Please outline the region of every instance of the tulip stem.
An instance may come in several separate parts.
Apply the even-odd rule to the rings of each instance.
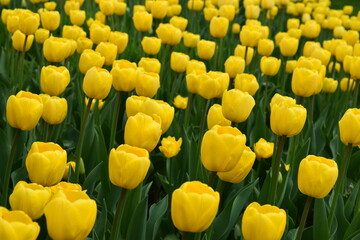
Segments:
[[[263,77],[265,80],[265,89],[264,98],[263,109],[265,120],[266,118],[266,111],[267,101],[268,101],[267,99],[268,95],[267,97],[268,93],[268,79],[267,75],[264,75]]]
[[[175,72],[174,77],[174,79],[172,83],[172,86],[168,102],[170,103],[172,102],[175,95],[177,83],[178,77],[179,79],[178,72]]]
[[[191,93],[190,94],[188,98],[188,102],[187,107],[185,112],[184,123],[185,130],[186,132],[190,119],[191,111],[194,95],[195,94]]]
[[[11,172],[13,164],[16,151],[17,142],[18,142],[20,134],[20,129],[16,129],[14,137],[8,162],[6,167],[6,171],[5,173],[3,187],[2,186],[3,192],[2,190],[1,206],[7,207],[8,194],[9,184]]]
[[[278,136],[277,146],[276,150],[276,154],[275,154],[272,162],[272,166],[271,168],[272,172],[270,186],[269,199],[269,203],[273,205],[275,205],[276,201],[276,196],[278,179],[280,164],[281,157],[286,139],[286,136]]]
[[[300,223],[296,236],[296,240],[301,240],[303,231],[305,226],[306,221],[310,207],[313,201],[313,197],[308,196],[304,207]]]
[[[330,211],[329,218],[329,227],[331,228],[333,221],[335,211],[337,204],[338,199],[340,192],[343,187],[344,181],[346,182],[346,174],[349,162],[351,156],[352,148],[352,144],[348,144],[344,156],[343,161],[340,167],[340,174],[338,178],[337,184],[336,184]]]
[[[114,111],[112,117],[111,131],[108,150],[110,153],[110,150],[114,147],[115,137],[117,129],[118,122],[120,110],[120,106],[122,95],[123,93],[120,91],[116,93],[116,99],[114,107]]]
[[[83,115],[83,116],[80,128],[80,134],[79,139],[78,146],[75,153],[75,159],[76,163],[75,172],[75,180],[74,178],[75,183],[77,183],[79,179],[80,164],[80,160],[82,151],[85,134],[85,129],[87,117],[88,117],[93,99],[91,98],[89,98],[88,103],[86,107],[86,109]]]
[[[354,94],[352,107],[355,108],[357,107],[358,94],[359,90],[359,82],[360,80],[354,80],[356,85],[355,86],[355,92]]]
[[[20,70],[19,71],[19,90],[22,90],[23,86],[24,70],[24,61],[26,48],[27,38],[28,40],[28,35],[25,35],[25,37],[23,49],[21,53],[20,61],[19,66]]]
[[[197,152],[196,157],[200,155],[201,143],[202,143],[203,133],[205,125],[207,113],[207,106],[210,101],[206,99],[201,99],[203,100],[201,114],[202,112],[202,115],[200,123],[200,127],[198,141]],[[198,171],[201,159],[200,160],[196,162],[196,166],[195,171],[196,176],[198,177]]]
[[[46,124],[48,125],[47,132],[46,141],[49,142],[51,141],[52,134],[54,126],[55,125],[50,124]]]
[[[214,172],[210,172],[208,184],[208,186],[216,188],[214,187],[216,186],[213,186],[215,182],[216,178],[216,174],[218,173]]]
[[[122,188],[116,211],[113,222],[110,236],[110,240],[115,240],[122,239],[120,231],[122,218],[124,210],[123,210],[124,208],[123,207],[124,203],[128,190],[124,188]]]

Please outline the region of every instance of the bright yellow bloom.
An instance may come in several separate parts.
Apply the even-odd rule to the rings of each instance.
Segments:
[[[185,30],[188,24],[188,20],[186,18],[175,16],[174,16],[170,19],[169,23],[178,28],[182,31],[186,31]]]
[[[233,122],[237,122],[237,123],[246,121],[255,105],[255,101],[253,97],[248,93],[237,89],[232,89],[228,91],[225,90],[223,94],[222,101],[222,109],[224,117],[232,121]]]
[[[210,129],[214,126],[216,125],[225,126],[229,126],[231,125],[231,121],[227,119],[223,116],[222,107],[222,106],[218,104],[215,104],[210,107],[210,108],[207,115],[207,125],[208,129]]]
[[[176,72],[185,72],[186,70],[187,65],[190,60],[190,59],[189,55],[179,52],[174,52],[174,50],[171,54],[170,61],[170,65],[172,70]]]
[[[104,64],[105,66],[112,65],[112,64],[116,58],[118,51],[118,46],[111,42],[102,42],[98,44],[95,50],[97,52],[101,54],[105,59]]]
[[[173,103],[176,108],[181,109],[186,109],[187,107],[188,101],[188,97],[182,97],[181,95],[177,95],[174,99]]]
[[[41,13],[41,21],[43,28],[44,28],[50,31],[54,31],[55,30],[59,27],[60,23],[60,13],[57,11],[45,11]]]
[[[354,108],[350,109],[348,109],[340,120],[339,122],[340,138],[342,142],[346,145],[352,144],[353,145],[360,145],[360,109]]]
[[[194,72],[195,70],[198,73],[206,73],[206,66],[204,62],[192,59],[192,60],[189,61],[186,68],[186,73],[187,75]]]
[[[73,25],[75,25],[79,26],[83,25],[86,18],[86,12],[83,10],[71,10],[70,13],[70,20]]]
[[[109,38],[109,42],[110,42],[116,45],[117,47],[117,53],[119,54],[123,53],[126,48],[128,44],[128,35],[129,34],[125,33],[114,31],[115,32],[110,32]]]
[[[229,24],[229,20],[227,18],[223,17],[213,17],[210,22],[210,34],[215,38],[223,38],[226,36],[228,29]]]
[[[286,57],[291,57],[295,55],[298,49],[299,41],[298,39],[291,37],[284,37],[280,42],[280,46],[279,44],[281,54]]]
[[[324,78],[324,81],[322,91],[326,93],[334,93],[336,90],[338,85],[338,81],[331,78]]]
[[[43,110],[42,117],[44,121],[50,124],[59,124],[63,122],[66,117],[68,109],[68,105],[66,99],[53,96],[54,97],[50,97],[45,101],[43,101]]]
[[[138,69],[137,74],[135,89],[136,93],[141,96],[154,97],[160,87],[160,78],[159,74],[151,72],[146,72],[139,70]]]
[[[85,49],[92,49],[93,45],[93,43],[91,39],[84,37],[79,37],[77,40],[77,51],[80,55],[81,54],[83,53]]]
[[[222,97],[223,92],[228,88],[230,80],[229,75],[226,73],[211,71],[210,72],[202,74],[199,77],[199,81],[198,92],[202,97],[207,99],[218,98]]]
[[[267,142],[265,139],[261,138],[254,144],[254,150],[257,158],[261,159],[265,159],[269,158],[273,156],[274,148],[274,143],[272,142]]]
[[[159,27],[156,29],[156,33],[157,35],[161,40],[162,44],[165,44],[173,46],[178,45],[176,44],[180,43],[182,37],[182,33],[180,29],[170,24],[166,24],[160,23]]]
[[[242,45],[249,47],[255,47],[257,46],[259,41],[262,37],[262,33],[261,32],[258,28],[252,26],[244,25],[240,32],[240,40]]]
[[[214,56],[216,44],[215,42],[211,41],[204,40],[200,40],[197,45],[197,53],[200,59],[204,60],[208,60],[210,59]]]
[[[107,70],[102,68],[92,67],[87,71],[83,80],[83,90],[85,93],[89,98],[98,99],[98,100],[103,99],[107,97],[111,89],[112,81],[112,76]]]
[[[163,153],[165,157],[169,158],[173,157],[177,155],[181,149],[182,142],[182,138],[181,137],[176,141],[175,137],[170,137],[164,138],[161,140],[161,145],[159,148],[159,150]]]
[[[183,41],[185,46],[190,48],[194,48],[198,46],[197,45],[200,40],[200,36],[199,34],[195,34],[185,31],[182,33],[183,37]]]
[[[50,31],[46,29],[42,28],[40,28],[36,30],[35,35],[35,39],[37,43],[43,44],[47,38],[48,39],[50,36]]]
[[[139,62],[138,65],[140,67],[144,69],[146,73],[147,72],[151,72],[154,73],[159,74],[161,69],[161,65],[160,61],[156,58],[150,58],[142,57]]]
[[[90,39],[94,42],[92,43],[98,44],[101,42],[107,42],[110,36],[111,29],[109,26],[101,24],[102,23],[94,23],[90,26],[89,31],[90,29]]]
[[[136,29],[138,31],[142,32],[146,32],[150,30],[152,26],[153,18],[153,17],[150,13],[144,12],[135,12],[133,16],[133,22]]]
[[[273,76],[277,74],[279,70],[281,64],[281,60],[274,57],[268,57],[264,56],[261,58],[260,67],[261,71],[264,75]]]
[[[151,13],[155,19],[162,19],[166,17],[168,6],[169,5],[167,1],[155,1],[152,3],[151,12]]]
[[[131,91],[135,89],[136,77],[137,77],[136,66],[136,64],[134,68],[130,67],[128,67],[122,68],[116,65],[114,65],[110,73],[111,73],[112,77],[112,84],[114,88],[118,91],[123,91],[127,92]]]
[[[147,54],[152,55],[156,55],[160,51],[161,45],[161,39],[154,37],[149,37],[145,36],[142,41],[141,43],[143,51]]]
[[[20,52],[25,51],[25,52],[29,51],[32,45],[34,39],[34,35],[28,35],[26,39],[26,35],[19,30],[16,30],[12,37],[11,36],[13,48],[18,51]],[[24,49],[25,42],[25,38],[26,40],[26,45]]]
[[[259,85],[255,76],[251,74],[241,73],[243,74],[238,74],[235,79],[235,88],[244,92],[248,92],[253,97],[259,88]]]
[[[95,67],[102,68],[105,62],[105,57],[100,54],[100,53],[95,51],[91,49],[85,49],[80,56],[79,63],[79,67],[80,71],[82,74],[86,74],[86,73],[90,68]]]
[[[270,56],[272,53],[274,49],[274,42],[272,40],[268,39],[260,39],[258,43],[258,51],[260,55],[265,56]]]
[[[43,54],[47,61],[56,63],[64,61],[65,59],[71,55],[72,49],[72,42],[69,40],[64,38],[50,37],[44,41],[43,48]]]
[[[312,96],[320,92],[322,88],[323,84],[323,79],[321,74],[315,71],[307,69],[308,68],[295,68],[292,78],[292,90],[295,94],[299,96],[306,97]]]

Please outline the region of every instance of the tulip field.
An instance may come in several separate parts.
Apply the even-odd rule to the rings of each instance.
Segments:
[[[83,0],[0,0],[0,240],[219,240],[360,240],[360,37],[360,1],[354,0]]]

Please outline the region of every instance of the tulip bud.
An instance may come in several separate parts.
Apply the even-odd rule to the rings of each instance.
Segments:
[[[86,18],[86,12],[83,10],[71,10],[70,13],[70,20],[73,25],[75,25],[79,26],[83,25]]]
[[[79,37],[77,40],[77,51],[80,55],[81,54],[83,53],[85,49],[92,49],[93,45],[93,43],[91,39],[84,37]]]
[[[31,146],[30,150],[26,158],[25,163],[28,174],[31,181],[32,182],[40,184],[44,186],[49,186],[54,185],[61,181],[66,166],[67,158],[67,153],[57,144],[49,142],[48,143],[42,142],[34,142]]]
[[[282,237],[285,230],[286,224],[286,212],[282,209],[268,204],[261,206],[256,202],[252,202],[245,210],[242,219],[242,224],[241,228],[244,239],[248,240],[280,240]],[[262,228],[259,231],[259,226]]]
[[[166,24],[160,23],[159,27],[156,29],[156,33],[157,35],[161,40],[162,44],[165,44],[173,46],[178,45],[176,44],[180,43],[182,37],[182,33],[180,29],[170,24]]]
[[[42,117],[46,123],[54,125],[62,123],[64,120],[67,114],[68,109],[68,105],[66,99],[64,98],[53,97],[49,97],[46,101],[43,101],[43,110]]]
[[[200,61],[196,60],[193,59],[188,62],[186,69],[186,73],[187,75],[194,72],[195,70],[198,73],[206,73],[206,67],[205,63]]]
[[[69,175],[70,167],[72,168],[72,172],[75,172],[76,167],[76,163],[73,161],[69,161],[71,162],[67,162],[64,172],[64,174],[62,178],[62,180],[68,180]],[[60,181],[59,185],[61,183]],[[81,174],[81,169],[80,172]],[[81,164],[81,161],[80,162]]]
[[[44,7],[47,11],[51,11],[55,10],[55,9],[57,5],[57,3],[55,2],[46,2],[44,3]]]
[[[150,166],[149,154],[147,150],[142,148],[130,146],[131,145],[122,144],[117,149],[113,149],[110,151],[109,162],[109,175],[110,181],[115,185],[127,189],[133,189],[137,187],[145,178],[147,173]]]
[[[135,12],[133,16],[133,19],[134,25],[137,31],[144,32],[146,32],[150,30],[152,26],[153,18],[153,17],[150,13],[144,12]]]
[[[185,72],[186,70],[187,65],[190,60],[190,57],[187,55],[183,53],[177,52],[172,52],[171,55],[170,61],[171,69],[176,72]]]
[[[175,137],[170,137],[164,138],[161,140],[161,145],[159,148],[159,150],[163,153],[166,158],[170,158],[175,156],[179,153],[182,142],[182,138],[180,136],[179,140],[176,141]]]
[[[105,61],[105,57],[104,57],[99,53],[91,49],[85,49],[81,55],[80,54],[79,65],[80,73],[85,74],[90,68],[95,67],[101,68],[104,65]]]
[[[297,18],[289,18],[287,21],[287,28],[288,30],[290,29],[294,29],[292,28],[298,29],[300,25],[300,20]]]
[[[334,93],[336,90],[338,85],[338,81],[331,78],[324,78],[324,81],[322,91],[326,93]]]
[[[70,15],[70,11],[73,10],[79,10],[80,8],[80,3],[76,1],[66,1],[64,5],[65,14],[69,16]]]
[[[260,30],[258,28],[251,26],[244,25],[240,33],[240,40],[242,45],[249,47],[255,47],[257,46],[260,39],[261,37],[262,39],[262,34]]]
[[[87,71],[83,80],[83,90],[88,97],[94,99],[103,99],[107,97],[110,91],[112,83],[112,75],[105,69],[96,67],[92,67]]]
[[[175,16],[170,19],[170,24],[178,28],[182,31],[186,31],[185,30],[188,24],[188,20],[187,19],[182,17]]]
[[[112,77],[112,84],[114,88],[118,91],[123,91],[127,92],[131,91],[135,89],[135,84],[137,75],[136,70],[136,65],[134,68],[130,67],[125,68],[121,68],[117,66],[113,66],[113,67],[110,73],[111,73]]]
[[[202,40],[200,40],[197,45],[197,53],[199,58],[203,60],[207,60],[211,59],[214,55],[215,51],[216,43],[212,41]]]
[[[204,8],[203,13],[204,11],[204,16],[205,20],[210,22],[213,17],[217,17],[219,14],[219,13],[218,9],[214,8],[210,8],[206,7],[208,8]]]
[[[260,14],[260,9],[258,5],[249,5],[245,7],[245,15],[247,19],[258,19]]]
[[[206,230],[211,224],[215,218],[217,213],[220,201],[220,197],[219,193],[214,191],[211,187],[198,181],[184,182],[180,187],[174,191],[172,195],[171,206],[171,217],[174,224],[176,228],[182,231],[191,232],[202,232]]]
[[[298,187],[301,193],[316,198],[320,199],[326,197],[334,186],[338,176],[338,167],[335,161],[321,157],[316,156],[312,155],[309,155],[301,161],[299,166],[298,177]]]
[[[40,18],[39,14],[31,12],[32,11],[26,10],[21,13],[19,17],[19,30],[25,34],[27,35],[31,35],[35,33],[40,24]]]
[[[42,44],[43,44],[45,40],[49,38],[50,34],[49,30],[41,28],[40,28],[36,30],[35,35],[35,39],[37,43]]]
[[[271,109],[270,120],[270,125],[272,130],[276,135],[280,136],[284,136],[291,137],[296,135],[300,133],[305,123],[306,119],[307,112],[305,108],[301,105],[297,105],[294,99],[288,98],[281,98],[277,97],[277,98],[273,97],[270,104]]]
[[[43,27],[44,28],[50,31],[54,31],[55,30],[59,27],[60,23],[60,13],[57,11],[45,11],[41,13],[41,23]]]
[[[43,111],[43,105],[40,97],[37,95],[30,92],[20,91],[16,95],[12,95],[8,98],[6,106],[6,119],[10,126],[20,129],[24,131],[29,131],[33,129],[37,124],[40,118]]]
[[[43,49],[44,57],[45,57],[47,61],[56,63],[64,61],[66,58],[70,56],[72,49],[72,44],[70,40],[63,38],[51,37],[47,39],[46,39],[43,45]]]
[[[234,51],[234,55],[237,56],[239,56],[246,60],[246,64],[247,65],[249,65],[251,63],[254,53],[254,49],[250,47],[243,46],[238,44],[235,49]],[[246,53],[246,59],[245,58],[245,51]]]
[[[12,37],[11,36],[13,48],[17,51],[22,52],[24,51],[25,52],[29,51],[32,45],[34,39],[34,35],[28,35],[26,38],[26,35],[19,30],[16,30]],[[26,46],[25,43],[25,39],[26,41]],[[25,44],[25,48],[24,46]]]
[[[181,95],[177,95],[174,99],[173,103],[176,108],[181,109],[186,109],[187,107],[188,101],[188,97],[182,97]]]
[[[314,20],[310,20],[305,23],[305,24],[301,26],[302,35],[306,37],[306,38],[313,39],[317,38],[319,35],[321,30],[321,26]]]
[[[90,30],[90,39],[94,42],[92,43],[99,44],[100,42],[104,42],[108,41],[110,34],[111,30],[109,26],[101,24],[102,23],[98,23],[96,24],[92,24],[89,30]]]
[[[248,92],[253,97],[259,88],[259,85],[255,76],[251,74],[241,73],[243,74],[238,74],[235,79],[235,89],[241,90],[243,92]]]
[[[155,58],[148,58],[142,57],[144,58],[141,58],[138,64],[139,67],[143,68],[146,72],[150,72],[154,73],[159,74],[161,69],[161,64],[159,60]]]
[[[53,239],[85,239],[91,231],[95,222],[97,211],[96,202],[90,198],[84,191],[76,191],[63,189],[65,190],[59,190],[52,198],[45,208],[45,212],[48,234]]]
[[[245,66],[245,61],[242,57],[236,56],[229,56],[227,60],[226,60],[224,64],[225,68],[225,72],[229,74],[230,78],[235,78],[237,74],[240,74],[244,72]]]
[[[274,49],[274,42],[272,40],[268,39],[260,39],[258,43],[258,53],[263,56],[270,56],[272,53]]]
[[[112,64],[116,58],[118,46],[110,42],[102,42],[98,44],[95,50],[95,51],[100,53],[105,59],[104,65],[112,65]]]
[[[255,143],[254,147],[254,150],[257,158],[260,159],[265,159],[269,158],[273,156],[274,148],[274,143],[272,142],[267,142],[265,139],[261,138]]]
[[[224,93],[222,99],[222,109],[224,117],[228,119],[233,122],[237,122],[237,123],[246,121],[246,120],[250,114],[255,104],[255,100],[253,98],[249,93],[241,91],[237,89],[233,89],[228,91],[224,91]]]
[[[291,57],[295,55],[298,49],[299,41],[298,39],[291,37],[284,37],[280,42],[280,46],[279,44],[281,54],[286,57]]]
[[[352,144],[353,146],[360,145],[360,110],[356,108],[352,108],[347,110],[339,122],[340,138],[342,142],[346,145]]]
[[[161,127],[161,121],[160,117],[154,114],[152,117],[140,112],[135,115],[130,117],[129,117],[125,125],[125,131],[124,136],[125,144],[128,144],[132,146],[143,148],[151,152],[156,146],[160,138],[162,132]]]
[[[218,104],[213,104],[215,105],[211,106],[208,112],[207,117],[207,123],[208,129],[210,129],[214,126],[216,125],[225,126],[229,126],[231,125],[231,121],[227,119],[223,116],[222,107],[222,106]]]
[[[194,11],[200,11],[202,10],[204,5],[204,1],[202,0],[188,0],[187,5],[188,9]]]
[[[279,70],[281,62],[281,60],[273,57],[268,57],[264,56],[261,58],[260,67],[261,71],[264,75],[273,76],[277,74]]]
[[[168,5],[168,1],[154,1],[151,8],[151,13],[155,19],[162,19],[166,17]]]
[[[135,90],[138,95],[150,97],[154,97],[160,87],[160,79],[159,74],[150,72],[145,72],[138,70],[137,74]]]
[[[51,190],[35,183],[31,183],[29,184],[23,181],[19,181],[16,185],[12,193],[9,198],[10,205],[13,210],[20,210],[25,212],[31,219],[35,220],[39,218],[43,215],[45,206],[50,200],[52,195]],[[26,201],[23,200],[26,199]]]
[[[320,92],[322,88],[323,84],[323,82],[322,75],[315,71],[304,68],[295,68],[292,78],[292,90],[295,94],[299,96],[306,97],[312,96]]]
[[[0,233],[3,239],[6,240],[18,239],[25,240],[36,240],[40,232],[40,228],[37,222],[33,222],[31,218],[27,214],[22,211],[16,210],[10,211],[3,207],[0,207]]]
[[[223,17],[213,17],[210,22],[210,34],[215,38],[223,38],[226,36],[228,29],[229,24],[229,20],[227,18]]]
[[[146,54],[152,55],[156,55],[160,51],[161,45],[161,39],[154,37],[149,37],[145,36],[142,41],[141,43],[143,50]]]
[[[230,78],[229,80],[229,75],[226,73],[210,71],[211,72],[205,73],[200,75],[198,90],[199,95],[203,96],[202,97],[207,99],[218,98],[222,97],[223,92],[227,89],[228,89]]]
[[[127,47],[128,41],[128,35],[127,33],[117,32],[111,32],[109,36],[109,41],[117,46],[117,53],[119,54],[123,53],[126,47]]]
[[[113,0],[100,0],[99,3],[99,8],[102,13],[107,16],[110,16],[114,14],[115,9],[115,5]]]

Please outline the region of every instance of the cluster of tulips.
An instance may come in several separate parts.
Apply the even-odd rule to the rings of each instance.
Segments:
[[[360,12],[354,13],[353,5],[344,6],[342,10],[331,9],[331,0],[61,0],[1,0],[0,42],[0,146],[3,152],[0,156],[0,240],[54,239],[59,240],[103,239],[239,239],[252,240],[307,239],[358,239],[360,219],[360,169],[356,162],[360,155],[360,111],[358,107],[360,72]]]

